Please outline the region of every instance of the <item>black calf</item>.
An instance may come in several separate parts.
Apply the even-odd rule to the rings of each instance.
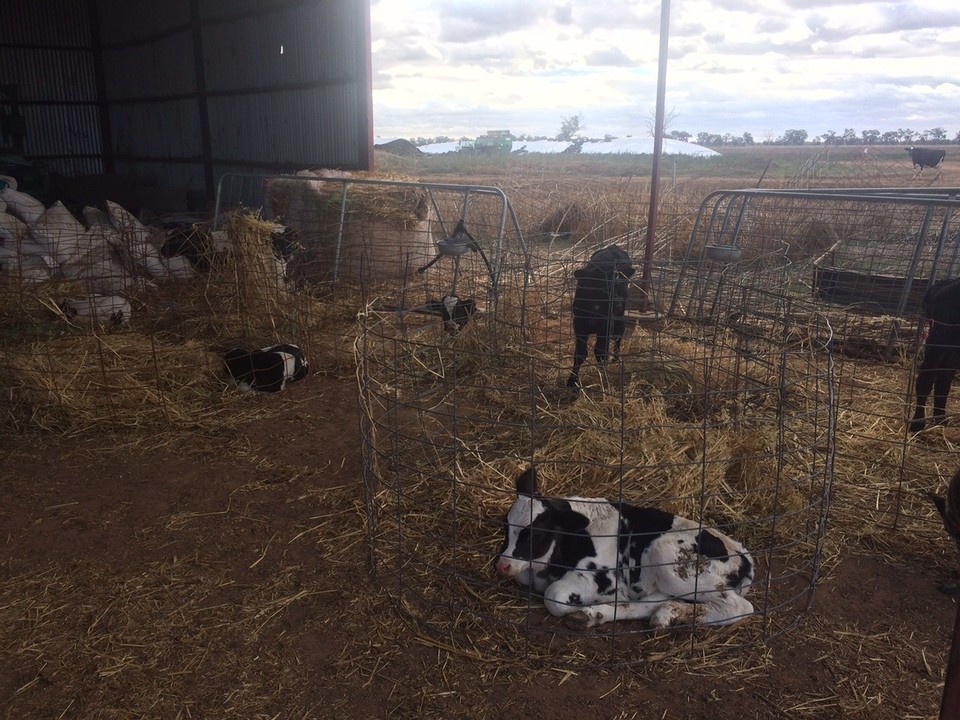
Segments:
[[[574,272],[577,282],[572,309],[574,332],[576,339],[574,365],[567,382],[568,387],[579,387],[579,369],[587,357],[589,336],[595,335],[594,355],[599,363],[605,363],[608,357],[611,338],[613,342],[613,355],[618,356],[625,329],[624,317],[628,295],[628,280],[635,272],[627,253],[617,246],[613,245],[597,251],[591,257],[586,266]]]
[[[953,379],[960,365],[960,279],[948,279],[930,286],[923,297],[922,306],[923,316],[929,324],[929,331],[924,346],[923,357],[915,382],[916,408],[910,426],[910,431],[917,432],[925,426],[925,405],[932,389],[934,394],[932,418],[933,422],[943,422],[946,412],[946,403]]]

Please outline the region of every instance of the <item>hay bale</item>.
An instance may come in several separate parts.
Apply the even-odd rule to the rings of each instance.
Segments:
[[[338,278],[359,278],[362,272],[365,280],[372,282],[408,279],[435,256],[436,248],[432,230],[436,215],[425,190],[420,187],[348,184],[345,196],[343,181],[355,176],[345,173],[303,171],[295,177],[269,178],[265,186],[264,215],[299,231],[304,252],[296,274],[311,279],[324,279],[336,273]],[[412,178],[362,176],[367,179],[413,182]],[[339,179],[317,180],[311,178],[322,177]]]

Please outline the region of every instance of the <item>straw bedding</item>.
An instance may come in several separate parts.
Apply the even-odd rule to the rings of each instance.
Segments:
[[[75,284],[62,282],[26,287],[9,286],[0,291],[0,376],[7,391],[0,400],[4,407],[3,422],[18,429],[48,429],[78,433],[103,427],[127,428],[175,425],[214,427],[240,421],[253,408],[236,393],[231,393],[219,359],[232,346],[260,347],[287,341],[304,347],[312,364],[319,369],[338,370],[348,357],[335,334],[328,335],[334,342],[318,342],[328,336],[325,327],[352,317],[352,310],[289,286],[278,269],[271,242],[279,226],[246,212],[232,217],[226,228],[231,250],[211,258],[211,269],[188,280],[149,283],[128,295],[134,309],[129,324],[121,327],[72,321],[59,310],[60,299],[82,292]]]
[[[490,534],[511,502],[513,476],[522,459],[531,457],[541,465],[549,494],[602,496],[652,504],[718,525],[754,548],[772,549],[762,560],[764,576],[776,584],[766,607],[773,611],[763,627],[753,623],[733,633],[697,634],[697,650],[748,645],[796,623],[819,546],[818,528],[826,489],[810,479],[826,451],[816,433],[822,418],[808,412],[825,403],[805,335],[784,358],[785,382],[779,382],[779,363],[761,361],[774,348],[739,328],[669,326],[657,335],[636,331],[625,343],[622,363],[587,377],[587,391],[575,401],[561,387],[568,360],[566,339],[541,331],[519,295],[504,294],[497,322],[480,318],[456,337],[443,333],[436,319],[407,317],[401,330],[397,315],[366,309],[356,359],[377,370],[365,403],[379,486],[370,488],[379,575],[423,644],[485,660],[530,651],[529,617],[544,621],[536,600],[515,592],[488,593],[490,564],[500,540]],[[278,283],[268,242],[275,226],[249,214],[235,219],[227,229],[238,250],[193,282],[147,288],[135,298],[137,311],[130,329],[94,332],[65,325],[42,295],[16,298],[29,312],[11,311],[13,294],[4,295],[3,313],[31,326],[30,344],[0,348],[13,419],[19,424],[85,432],[98,427],[155,427],[167,422],[208,429],[244,419],[253,409],[225,390],[216,351],[229,342],[269,343],[293,337],[310,348],[311,365],[342,370],[352,365],[348,342],[359,297],[345,290],[334,304]],[[924,443],[902,443],[903,396],[890,393],[891,378],[903,377],[904,367],[887,365],[870,373],[856,367],[857,392],[845,396],[839,420],[836,507],[865,513],[869,521],[889,520],[892,504],[909,510],[901,522],[932,538],[929,509],[908,493],[937,486],[930,459],[945,471],[949,463],[935,433]],[[605,640],[572,638],[563,665],[606,661],[611,650]],[[658,640],[641,633],[628,638],[640,658],[665,653]],[[776,421],[780,401],[789,412],[782,429]],[[547,618],[543,632],[569,634]],[[828,541],[820,559],[829,564],[835,552]],[[403,536],[405,546],[392,546],[383,539]],[[910,480],[903,486],[896,479],[901,467]],[[868,410],[880,416],[863,425]]]
[[[567,361],[563,342],[526,342],[523,336],[541,338],[535,326],[522,333],[507,322],[502,334],[494,321],[481,318],[454,337],[441,333],[437,323],[425,324],[370,309],[362,318],[362,385],[373,473],[371,521],[375,551],[387,588],[424,635],[449,631],[475,653],[496,655],[506,647],[516,651],[527,631],[522,610],[538,604],[518,590],[492,606],[472,579],[486,577],[501,540],[488,532],[512,501],[513,478],[526,458],[537,462],[547,494],[604,497],[657,506],[717,526],[745,542],[759,557],[768,585],[760,602],[771,614],[763,630],[749,629],[740,641],[796,623],[800,595],[815,572],[827,489],[822,475],[827,454],[827,375],[812,357],[813,348],[784,347],[755,335],[747,352],[739,329],[675,322],[654,333],[637,330],[624,343],[621,362],[590,378],[583,395],[561,389]],[[618,626],[617,636],[644,632]],[[437,609],[452,606],[450,617]],[[501,634],[491,639],[489,625]]]

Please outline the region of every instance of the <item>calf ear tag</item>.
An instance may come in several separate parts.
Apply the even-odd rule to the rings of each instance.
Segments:
[[[517,477],[516,482],[517,495],[522,495],[533,496],[537,494],[537,479],[535,467],[531,466]]]

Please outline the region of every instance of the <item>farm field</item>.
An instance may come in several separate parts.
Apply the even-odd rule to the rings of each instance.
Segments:
[[[682,637],[659,637],[657,649],[631,668],[576,668],[544,658],[566,655],[562,638],[524,657],[490,657],[450,640],[445,642],[404,621],[371,578],[363,490],[356,373],[351,346],[356,308],[345,308],[329,320],[323,362],[310,361],[314,374],[275,396],[246,396],[231,421],[189,428],[152,423],[140,427],[37,430],[21,423],[0,433],[0,718],[557,718],[741,720],[745,718],[936,718],[957,604],[937,587],[957,579],[959,555],[918,490],[939,490],[957,465],[958,421],[911,441],[937,450],[927,486],[908,489],[909,519],[893,528],[880,508],[899,490],[855,469],[838,478],[824,551],[823,577],[799,626],[761,646],[730,650],[737,628],[716,630],[716,640],[691,658]],[[530,237],[548,228],[553,212],[577,206],[576,233],[615,236],[610,219],[634,228],[645,224],[650,159],[522,157],[469,163],[460,158],[411,159],[377,156],[380,171],[434,181],[495,185],[506,191]],[[730,148],[719,162],[687,159],[664,165],[663,246],[670,253],[683,249],[700,199],[713,189],[734,187],[883,186],[960,186],[960,166],[950,145],[942,175],[915,178],[902,148],[851,149]],[[841,405],[881,383],[903,383],[850,365],[841,368]],[[902,432],[878,421],[880,434]],[[842,412],[839,432],[852,432]]]

